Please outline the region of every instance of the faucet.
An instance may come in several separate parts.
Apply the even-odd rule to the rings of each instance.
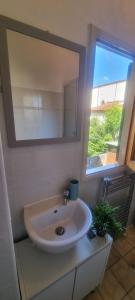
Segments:
[[[63,197],[64,195],[63,204],[66,205],[67,205],[67,203],[69,200],[69,190],[67,188],[65,191],[64,189]]]

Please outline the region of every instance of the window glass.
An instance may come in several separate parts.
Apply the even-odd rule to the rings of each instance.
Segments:
[[[96,46],[95,57],[94,75],[93,82],[92,96],[90,96],[89,107],[90,116],[89,117],[89,130],[87,156],[87,164],[86,173],[89,174],[92,170],[96,168],[103,167],[114,164],[118,162],[120,143],[121,134],[122,130],[122,125],[123,107],[125,99],[125,93],[128,75],[129,67],[132,63],[132,59],[121,52],[116,51],[116,49],[107,46],[101,43],[97,42]]]

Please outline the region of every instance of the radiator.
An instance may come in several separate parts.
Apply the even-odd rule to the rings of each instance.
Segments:
[[[101,194],[100,200],[107,201],[114,207],[118,207],[117,218],[117,220],[121,222],[124,228],[125,227],[126,227],[128,220],[130,206],[132,199],[134,189],[135,179],[135,173],[130,173],[130,175],[127,171],[122,174],[116,177],[104,177],[101,181],[101,189],[100,196]]]

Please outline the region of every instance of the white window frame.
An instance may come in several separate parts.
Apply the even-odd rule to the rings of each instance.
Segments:
[[[89,118],[90,114],[88,108],[91,106],[90,99],[92,100],[93,78],[94,74],[95,60],[95,56],[96,42],[99,41],[102,43],[106,43],[111,46],[115,48],[119,50],[129,57],[133,57],[135,61],[135,48],[114,37],[107,33],[92,25],[89,25],[89,36],[87,49],[86,64],[86,80],[84,96],[85,101],[84,114],[83,142],[84,149],[83,150],[83,155],[82,159],[83,163],[82,174],[82,180],[88,180],[92,177],[98,177],[107,176],[114,173],[123,171],[125,168],[126,153],[127,149],[128,139],[132,114],[135,92],[133,81],[135,84],[135,62],[131,71],[129,75],[125,98],[127,99],[124,103],[124,116],[121,140],[119,154],[120,152],[119,158],[119,162],[101,167],[94,168],[90,170],[89,174],[86,174],[87,151],[88,147],[88,138],[89,122]],[[129,101],[130,98],[130,103]]]

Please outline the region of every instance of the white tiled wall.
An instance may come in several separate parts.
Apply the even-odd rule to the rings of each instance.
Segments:
[[[17,140],[30,139],[49,138],[62,137],[63,131],[63,124],[64,104],[63,93],[45,91],[41,90],[31,89],[19,87],[12,87],[12,93],[14,110],[15,126]]]
[[[0,110],[1,114],[0,117],[0,122],[2,130],[3,145],[7,179],[8,184],[9,200],[10,204],[13,228],[14,235],[15,239],[21,237],[25,233],[23,221],[23,206],[28,203],[39,200],[46,197],[51,196],[58,194],[63,190],[68,179],[74,177],[79,177],[80,171],[81,142],[63,144],[45,145],[32,147],[10,148],[7,147],[6,135],[4,117],[2,102],[2,97],[0,97]]]
[[[14,252],[13,239],[11,226],[10,215],[9,207],[7,190],[5,177],[4,168],[4,163],[2,155],[1,136],[0,139],[0,299],[3,300],[18,300],[20,299],[18,286],[16,268],[15,257]]]

